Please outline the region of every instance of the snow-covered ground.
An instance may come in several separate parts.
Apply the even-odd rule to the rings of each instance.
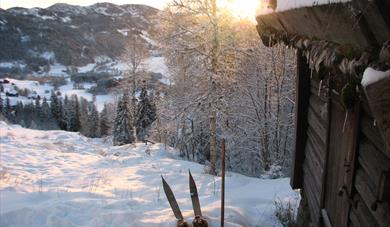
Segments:
[[[90,139],[71,132],[57,131],[39,131],[22,128],[16,125],[10,125],[0,122],[0,226],[68,226],[175,226],[175,219],[163,192],[160,175],[164,176],[173,189],[184,216],[190,221],[193,215],[188,187],[188,169],[192,172],[198,187],[203,212],[212,226],[219,226],[220,202],[220,178],[205,174],[203,165],[177,159],[175,151],[160,144],[150,145],[138,144],[113,147],[102,139]],[[285,200],[297,200],[297,194],[289,187],[289,179],[267,180],[247,177],[229,172],[226,181],[226,226],[280,226],[275,218],[273,201],[278,198]]]
[[[10,83],[6,84],[2,84],[4,88],[4,92],[0,92],[0,96],[4,101],[7,97],[5,92],[13,93],[17,93],[15,86],[20,89],[28,89],[36,93],[33,95],[38,95],[42,98],[45,97],[48,101],[50,100],[51,92],[54,88],[52,85],[46,84],[40,84],[39,82],[31,80],[21,80],[6,78]],[[92,83],[85,83],[81,84],[84,89],[75,89],[72,81],[68,80],[66,85],[60,86],[59,90],[64,98],[66,94],[67,96],[76,95],[79,97],[83,97],[89,101],[93,101],[93,95],[86,90],[90,88],[96,84]],[[104,108],[104,104],[109,103],[113,103],[118,99],[117,94],[110,93],[103,95],[96,95],[96,105],[99,112]],[[11,105],[16,105],[18,101],[22,102],[23,104],[27,104],[35,101],[20,95],[17,97],[8,97]]]
[[[84,88],[85,89],[75,89],[74,87],[74,83],[70,81],[69,80],[67,84],[60,87],[59,86],[59,90],[64,98],[65,95],[69,96],[76,95],[79,97],[82,97],[89,101],[93,101],[93,94],[90,93],[85,90],[93,86],[95,84],[87,83],[82,84]],[[112,103],[116,101],[118,99],[117,95],[112,93],[107,93],[109,94],[101,95],[96,95],[96,101],[95,103],[99,112],[103,110],[104,106],[104,104],[108,103]]]

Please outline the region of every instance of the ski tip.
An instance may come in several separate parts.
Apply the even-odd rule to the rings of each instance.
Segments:
[[[188,169],[190,177],[191,176],[192,176],[190,169]]]

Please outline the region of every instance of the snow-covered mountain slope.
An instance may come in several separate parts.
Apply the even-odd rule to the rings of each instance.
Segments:
[[[205,174],[202,165],[177,159],[175,151],[160,144],[150,145],[138,144],[113,147],[103,139],[90,139],[75,133],[60,131],[36,131],[0,122],[0,226],[135,226],[175,226],[175,219],[166,200],[161,183],[161,175],[163,175],[174,191],[184,216],[190,221],[193,215],[188,187],[188,169],[191,170],[197,183],[203,212],[213,226],[219,226],[220,202],[220,178]],[[296,193],[291,190],[287,179],[266,180],[246,177],[235,173],[229,173],[226,180],[226,226],[278,226],[274,213],[273,201],[277,198],[284,200],[296,199]]]
[[[0,9],[0,76],[14,76],[30,74],[37,76],[60,76],[64,77],[79,73],[94,72],[106,72],[110,74],[119,74],[121,70],[120,66],[126,63],[121,61],[125,52],[126,47],[132,37],[136,37],[150,52],[151,58],[158,57],[157,48],[158,44],[154,39],[156,32],[153,26],[159,11],[154,8],[144,5],[131,4],[127,5],[117,5],[109,3],[98,3],[93,5],[84,7],[65,4],[56,4],[45,9],[39,8],[26,9],[22,8],[13,8],[6,10]],[[150,67],[145,63],[145,70],[157,73]]]
[[[160,10],[144,5],[133,4],[125,5],[117,5],[109,3],[99,3],[84,7],[59,3],[45,9],[37,8],[28,9],[22,8],[0,9],[0,78],[7,78],[35,80],[45,80],[49,84],[53,84],[65,78],[67,84],[62,84],[58,91],[64,95],[77,94],[91,101],[94,93],[96,95],[98,108],[102,109],[105,102],[114,102],[117,95],[117,87],[127,83],[130,59],[126,58],[126,48],[131,40],[136,39],[141,46],[145,46],[147,52],[139,69],[145,72],[139,80],[146,80],[151,88],[160,92],[170,83],[170,75],[164,59],[159,52],[159,45],[156,39],[156,32],[153,26]],[[25,102],[31,101],[22,97],[17,98],[9,96],[13,104],[18,100]],[[34,91],[34,86],[26,88]],[[45,92],[45,96],[51,94]]]
[[[25,66],[21,71],[33,71],[35,72],[47,70],[47,66],[52,66],[56,64],[64,66],[83,66],[96,61],[96,58],[103,56],[113,59],[117,59],[122,54],[127,37],[117,31],[126,29],[133,34],[139,37],[148,45],[148,40],[143,40],[146,33],[148,37],[152,32],[152,18],[158,13],[157,9],[144,5],[117,5],[109,3],[98,3],[93,5],[85,7],[62,4],[57,4],[45,9],[37,8],[28,9],[22,8],[13,8],[6,10],[0,9],[0,33],[1,45],[0,62],[7,62],[14,65],[24,62]]]

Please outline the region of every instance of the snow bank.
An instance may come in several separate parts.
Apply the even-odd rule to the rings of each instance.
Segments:
[[[370,67],[368,67],[364,72],[361,84],[365,87],[369,85],[379,81],[387,77],[390,77],[390,70],[384,71],[386,72],[380,71],[378,71]]]
[[[114,147],[100,139],[90,139],[71,132],[57,131],[41,131],[26,129],[16,125],[10,125],[0,122],[0,226],[146,226],[175,226],[175,219],[163,192],[160,175],[164,176],[173,189],[184,216],[190,221],[193,215],[188,186],[188,169],[191,170],[197,183],[203,212],[212,226],[219,226],[220,185],[221,179],[203,173],[204,166],[195,163],[174,159],[176,152],[171,147],[166,150],[162,144],[149,145],[139,144]],[[283,200],[296,200],[297,194],[291,190],[288,179],[265,180],[247,177],[230,172],[226,179],[226,226],[280,226],[273,214],[275,209],[273,203],[276,198]]]

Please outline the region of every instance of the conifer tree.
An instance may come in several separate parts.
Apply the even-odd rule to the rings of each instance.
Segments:
[[[44,97],[42,102],[40,114],[40,117],[43,129],[56,129],[57,127],[56,122],[53,117],[51,111],[51,109],[47,101],[46,97]]]
[[[145,138],[148,134],[149,129],[152,123],[155,121],[156,117],[156,107],[154,103],[148,95],[147,93],[146,86],[142,86],[141,92],[139,100],[137,107],[137,119],[136,123],[137,137],[140,140],[144,140]]]
[[[108,114],[108,108],[107,104],[105,104],[100,116],[100,136],[107,136],[109,133],[110,128],[110,124]]]
[[[120,100],[119,100],[117,108],[117,112],[114,124],[113,135],[113,144],[116,145],[121,145],[128,144],[134,142],[135,139],[133,135],[133,128],[132,123],[131,114],[129,110],[129,96],[126,92]]]
[[[70,100],[69,101],[68,105],[69,121],[69,131],[77,132],[80,131],[81,126],[80,119],[80,115],[78,99],[77,95],[72,95]]]
[[[4,108],[5,110],[3,100],[0,95],[0,116],[4,117]]]
[[[6,99],[4,115],[5,115],[6,119],[10,122],[14,123],[14,117],[12,113],[12,107],[10,103],[10,99],[7,97]]]
[[[58,98],[54,91],[52,91],[51,94],[50,102],[51,102],[50,106],[51,110],[51,113],[53,117],[56,121],[59,128],[63,130],[67,129],[66,128],[66,125],[64,124],[63,113],[64,112],[63,109],[61,99]]]
[[[15,107],[15,122],[23,126],[23,127],[27,126],[25,124],[21,124],[21,121],[23,121],[25,117],[26,119],[26,114],[25,112],[23,103],[20,101],[18,101]]]
[[[91,102],[90,105],[90,113],[87,121],[89,132],[87,136],[92,137],[92,138],[99,137],[99,114],[95,105],[94,102]]]
[[[81,97],[80,98],[79,110],[81,127],[80,131],[82,135],[88,136],[89,131],[89,125],[87,124],[89,116],[89,110],[88,112],[89,103],[85,98]]]

